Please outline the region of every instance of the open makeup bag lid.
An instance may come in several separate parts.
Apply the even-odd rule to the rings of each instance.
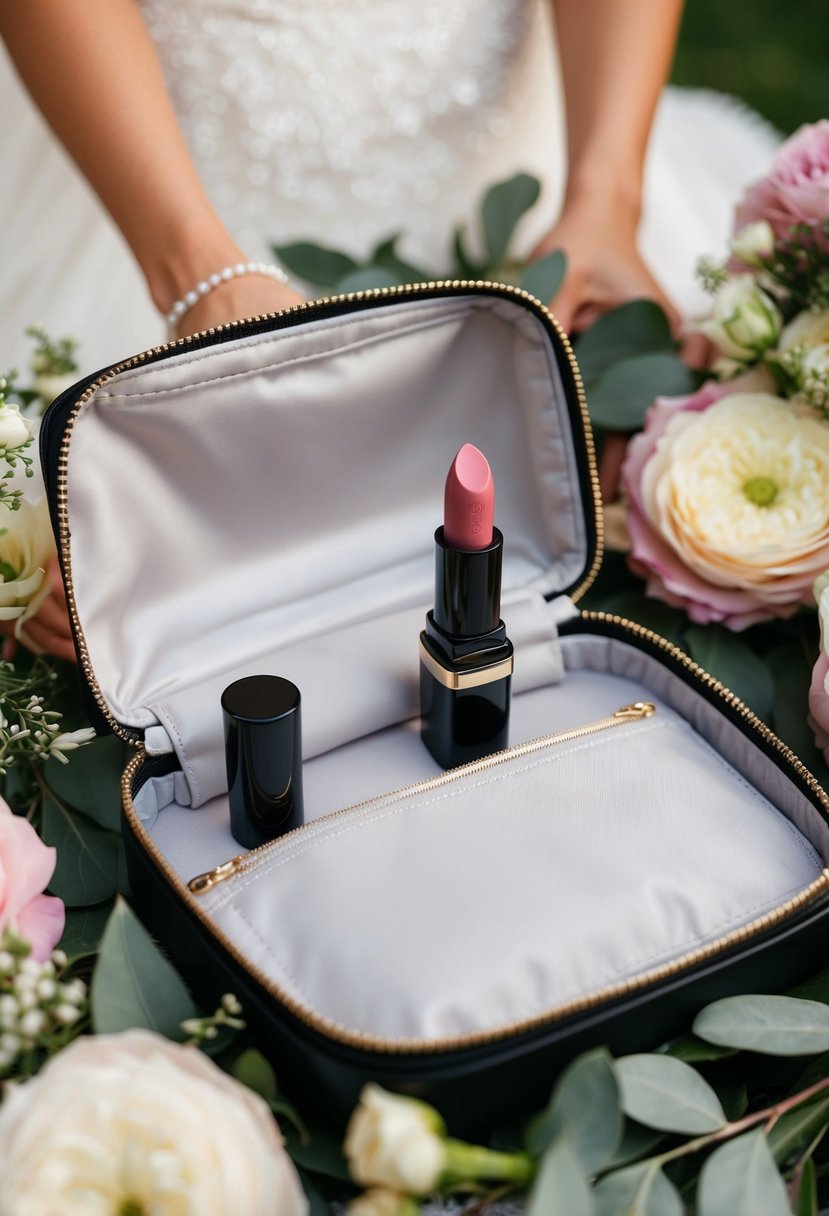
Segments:
[[[504,534],[503,613],[516,646],[516,682],[521,688],[521,645],[545,645],[551,619],[547,600],[580,594],[599,566],[601,526],[592,445],[578,372],[566,339],[547,310],[526,293],[508,287],[456,283],[358,293],[214,331],[129,359],[60,397],[46,417],[41,445],[82,669],[109,727],[132,738],[145,734],[150,751],[181,751],[195,806],[223,782],[219,693],[230,680],[260,670],[284,674],[302,687],[306,757],[416,714],[416,638],[433,593],[435,529],[441,522],[445,474],[459,446],[472,441],[490,460],[496,487],[496,522]]]

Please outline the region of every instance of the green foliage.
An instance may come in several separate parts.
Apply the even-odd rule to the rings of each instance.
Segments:
[[[793,1056],[829,1051],[829,1007],[820,1003],[787,996],[765,995],[747,995],[725,998],[710,1005],[698,1014],[693,1024],[694,1033],[699,1037],[720,1045],[774,1055]]]
[[[113,1033],[135,1027],[148,1029],[175,1040],[182,1039],[181,1023],[196,1016],[198,1012],[183,982],[171,964],[159,950],[124,900],[119,897],[106,926],[92,979],[91,998],[93,1027],[96,1033]]]
[[[777,1169],[762,1131],[754,1130],[721,1146],[707,1159],[701,1174],[697,1200],[698,1216],[792,1216],[783,1182]]]
[[[47,791],[42,799],[40,831],[45,842],[57,850],[56,868],[49,885],[50,891],[61,898],[70,907],[84,907],[100,903],[112,897],[118,888],[119,858],[122,846],[119,836],[115,833],[101,828]]]
[[[526,1205],[526,1216],[548,1216],[554,1212],[567,1213],[567,1216],[592,1216],[595,1210],[589,1184],[575,1151],[567,1138],[562,1137],[556,1140],[544,1155]]]
[[[656,1162],[650,1161],[608,1174],[595,1188],[596,1216],[682,1216],[684,1208],[678,1191],[661,1170]]]
[[[622,1104],[625,1113],[646,1126],[666,1131],[685,1133],[705,1133],[721,1129],[727,1121],[720,1102],[712,1087],[689,1065],[668,1055],[638,1054],[621,1058],[615,1065],[621,1088]]]
[[[557,1083],[547,1108],[528,1128],[527,1147],[533,1155],[540,1156],[562,1135],[566,1136],[586,1174],[595,1174],[612,1159],[621,1142],[623,1123],[618,1082],[611,1058],[603,1048],[580,1057],[567,1068]]]
[[[722,626],[716,625],[701,626],[691,625],[685,630],[684,639],[688,652],[706,671],[713,674],[750,706],[759,717],[768,720],[775,702],[774,682],[766,664],[744,641]]]
[[[490,266],[497,267],[505,259],[509,245],[518,222],[537,200],[540,192],[540,183],[537,178],[525,173],[519,173],[510,179],[493,185],[485,194],[482,205],[483,232]]]
[[[555,250],[527,266],[521,275],[520,286],[545,304],[553,299],[560,288],[566,274],[567,262],[565,254],[560,250]]]

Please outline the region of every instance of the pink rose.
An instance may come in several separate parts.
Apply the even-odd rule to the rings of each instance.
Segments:
[[[735,631],[774,617],[790,617],[809,595],[813,578],[829,564],[829,523],[820,504],[829,481],[829,433],[822,422],[797,418],[785,402],[756,387],[766,385],[754,372],[726,383],[708,382],[695,394],[682,398],[659,398],[649,410],[643,431],[632,439],[621,475],[629,501],[628,525],[631,544],[631,566],[646,578],[648,594],[684,609],[695,623],[721,622]],[[768,450],[815,452],[818,483],[800,484],[797,463],[779,471],[768,465]],[[785,511],[792,510],[791,522],[774,507],[774,497]],[[767,504],[749,495],[771,495]],[[752,476],[752,461],[757,460],[756,476]]]
[[[809,721],[814,731],[816,744],[823,752],[825,758],[829,764],[829,655],[821,653],[814,668],[809,694]]]
[[[0,797],[0,939],[7,927],[13,927],[18,935],[31,944],[33,959],[44,962],[63,934],[65,918],[64,905],[60,899],[42,894],[55,869],[56,850],[43,844],[30,822],[12,812],[4,800]]]
[[[829,120],[824,119],[816,123],[804,126],[782,144],[775,157],[771,174],[749,187],[736,213],[735,231],[756,220],[768,220],[778,238],[784,236],[794,224],[802,222],[822,222],[829,214]]]

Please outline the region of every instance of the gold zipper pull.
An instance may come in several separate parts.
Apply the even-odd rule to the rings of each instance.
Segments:
[[[648,702],[638,701],[629,705],[619,708],[612,716],[617,719],[632,720],[646,718],[652,716],[656,711],[655,704]]]
[[[187,884],[190,891],[198,895],[204,893],[219,883],[240,871],[246,856],[242,854],[235,857],[210,871],[193,877]]]

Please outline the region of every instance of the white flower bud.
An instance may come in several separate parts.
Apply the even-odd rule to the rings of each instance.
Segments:
[[[242,1013],[242,1006],[237,997],[231,993],[225,993],[221,1000],[221,1005],[225,1012],[231,1015],[238,1015]]]
[[[60,995],[62,1000],[77,1005],[82,1005],[87,1000],[87,991],[85,983],[77,977],[60,985]]]
[[[377,1186],[416,1195],[427,1195],[436,1188],[446,1163],[445,1129],[438,1112],[423,1102],[389,1093],[374,1084],[368,1084],[362,1091],[359,1104],[352,1115],[347,1128],[343,1147],[353,1177],[362,1185]]]
[[[34,1008],[23,1014],[18,1024],[19,1032],[25,1037],[29,1039],[34,1039],[45,1029],[46,1019],[45,1015],[41,1009]]]
[[[9,1054],[14,1057],[20,1052],[22,1044],[18,1035],[6,1032],[0,1035],[0,1051]]]
[[[32,430],[30,423],[21,415],[18,407],[14,404],[4,400],[0,406],[0,448],[8,450],[16,449],[26,443],[31,436]]]
[[[6,1030],[9,1030],[16,1026],[20,1013],[20,1008],[17,1000],[11,993],[7,993],[0,996],[0,1027]]]
[[[716,293],[712,318],[699,324],[700,331],[712,341],[723,355],[742,362],[752,362],[776,343],[781,331],[782,318],[772,298],[759,289],[751,275],[741,275],[728,279]]]
[[[50,956],[50,960],[57,970],[62,970],[66,966],[68,961],[66,953],[60,949],[54,949]]]
[[[6,950],[0,952],[0,976],[6,976],[11,974],[15,967],[15,962],[14,957]]]
[[[57,1006],[53,1011],[53,1016],[58,1023],[62,1025],[70,1025],[77,1021],[80,1016],[80,1010],[74,1005],[62,1003]]]
[[[57,995],[57,985],[53,979],[47,977],[40,980],[37,985],[36,990],[37,995],[41,1001],[50,1001]]]
[[[26,987],[22,989],[18,986],[16,990],[19,1004],[21,1010],[28,1010],[36,1007],[38,1003],[36,993],[32,987]]]
[[[731,242],[732,253],[745,265],[755,267],[762,265],[762,260],[769,257],[773,253],[775,241],[774,232],[770,225],[767,221],[761,220],[747,224],[737,232]]]

